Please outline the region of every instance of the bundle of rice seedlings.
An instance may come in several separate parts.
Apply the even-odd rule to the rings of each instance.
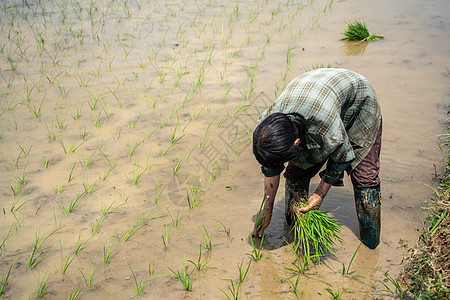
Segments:
[[[353,21],[355,22],[347,23],[348,29],[342,33],[345,37],[340,40],[353,41],[375,41],[385,38],[382,36],[376,35],[374,34],[370,34],[366,26],[363,22],[359,21]]]
[[[336,241],[343,244],[343,240],[338,235],[341,231],[341,226],[325,212],[316,210],[312,210],[306,213],[295,213],[293,230],[297,248],[300,247],[303,249],[305,259],[308,263],[313,259],[320,263],[321,258],[330,253],[334,255],[333,247],[336,243]],[[307,199],[302,199],[302,205],[306,206],[308,202]]]

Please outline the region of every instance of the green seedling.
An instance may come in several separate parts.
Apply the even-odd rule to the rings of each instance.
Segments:
[[[343,269],[342,274],[345,275],[350,275],[354,272],[350,272],[350,268],[353,261],[362,244],[363,243],[360,243],[356,250],[353,254],[351,259],[347,267],[346,267],[344,263],[342,263]]]
[[[311,265],[308,264],[308,260],[306,259],[301,259],[298,254],[297,248],[292,246],[291,244],[286,242],[295,258],[295,262],[293,263],[289,262],[289,264],[291,268],[283,272],[290,272],[294,274],[295,275],[300,275],[305,274],[306,271]]]
[[[16,263],[15,263],[10,266],[8,271],[6,275],[1,277],[0,284],[0,295],[2,295],[6,285],[10,276],[12,271],[14,270]]]
[[[202,235],[204,242],[204,248],[207,250],[212,250],[212,246],[211,237],[207,231],[206,227],[203,224],[204,233],[200,226],[198,226],[199,229]]]
[[[44,155],[42,155],[42,164],[44,168],[48,168],[49,162],[50,159],[46,158],[46,156]]]
[[[174,218],[170,212],[169,210],[168,213],[171,219],[171,223],[173,227],[177,228],[179,223],[180,217],[180,213],[181,212],[177,211],[177,214],[175,218]]]
[[[139,212],[137,212],[136,220],[134,224],[130,227],[123,237],[124,242],[125,241],[128,241],[134,234],[144,226],[147,221],[157,219],[166,217],[166,215],[164,215],[156,217],[149,217],[148,214],[139,216]]]
[[[232,299],[234,300],[238,300],[239,298],[239,291],[241,282],[237,281],[236,282],[231,279],[225,279],[223,280],[230,281],[231,286],[229,285],[227,285],[228,290],[230,293],[230,295],[229,295],[224,291],[221,289],[220,289],[225,296],[230,300]]]
[[[150,280],[144,280],[142,277],[140,281],[137,280],[135,272],[133,270],[129,264],[130,271],[131,270],[134,282],[134,287],[135,297],[137,297],[141,294],[142,294],[144,288],[149,281]]]
[[[140,166],[136,165],[130,177],[126,176],[127,180],[127,182],[131,184],[136,185],[138,184],[145,174],[145,172],[152,166],[147,166],[140,171],[139,170]]]
[[[158,190],[158,192],[155,199],[155,205],[157,204],[163,192],[167,186],[167,184],[161,188],[156,189]]]
[[[245,270],[244,271],[243,264],[243,260],[245,259],[242,259],[240,264],[238,264],[239,276],[239,284],[245,281],[246,278],[248,274],[251,264],[252,260],[249,260],[249,262]]]
[[[91,195],[99,189],[100,187],[97,186],[97,181],[93,182],[94,183],[89,183],[88,180],[89,179],[83,178],[83,184],[84,192],[82,192],[86,195]]]
[[[338,300],[342,298],[341,297],[344,292],[343,290],[342,293],[339,289],[337,292],[334,292],[329,288],[324,289],[330,294],[332,298],[330,299],[334,300]]]
[[[88,238],[85,242],[81,243],[80,241],[81,237],[81,234],[82,230],[80,230],[78,239],[74,248],[72,252],[76,255],[84,248],[86,244],[92,237],[92,236]]]
[[[39,273],[37,281],[38,281],[38,285],[35,294],[35,298],[41,298],[48,293],[47,286],[50,277],[48,276],[50,275],[44,276],[44,277],[41,281],[40,277],[40,273]]]
[[[60,244],[61,262],[61,273],[64,274],[66,273],[68,268],[75,258],[75,253],[72,251],[70,251],[68,256],[64,259],[63,256],[63,252],[61,240],[60,239]]]
[[[0,254],[5,248],[6,242],[11,238],[16,231],[17,230],[17,226],[16,224],[12,224],[9,229],[7,233],[3,236],[2,234],[2,239],[0,245]]]
[[[377,281],[381,283],[384,289],[389,292],[394,296],[399,295],[401,299],[409,299],[407,296],[407,288],[406,290],[403,288],[401,283],[397,280],[391,277],[388,273],[389,271],[384,272],[380,270],[374,269],[376,270],[383,273],[384,278],[386,279],[394,286],[395,290],[391,289],[383,280],[377,279]]]
[[[185,272],[187,271],[187,267],[185,265],[185,260],[183,260],[183,265],[182,272],[178,271],[177,272],[173,271],[169,266],[168,269],[176,276],[174,277],[178,278],[184,287],[186,291],[190,291],[192,289],[193,281],[193,274],[192,276],[193,270],[189,273]]]
[[[230,227],[226,227],[225,224],[220,221],[216,219],[213,220],[217,221],[220,225],[217,226],[216,229],[222,227],[227,235],[229,237],[230,237],[230,233],[231,229]]]
[[[80,268],[78,268],[84,280],[87,287],[90,287],[92,284],[93,278],[99,266],[99,264],[98,263],[95,267],[95,261],[96,257],[95,257],[89,272],[89,274],[87,278],[83,273]]]
[[[127,156],[131,157],[134,153],[136,149],[141,143],[142,142],[136,142],[133,144],[128,143],[127,146],[127,153],[126,151]]]
[[[276,276],[287,282],[291,285],[292,289],[295,294],[298,300],[299,298],[300,300],[300,296],[298,292],[298,285],[300,281],[301,275],[297,274],[295,278],[295,281],[286,277],[280,276]],[[305,290],[303,291],[303,295],[306,290],[306,287]]]
[[[81,286],[81,282],[76,286],[75,290],[68,294],[68,298],[69,300],[73,300],[77,299],[79,295],[83,292],[84,288]]]
[[[340,40],[351,41],[375,41],[385,38],[382,36],[377,35],[373,34],[370,34],[366,26],[363,22],[359,21],[352,21],[354,22],[347,23],[347,30],[342,33],[345,37]]]
[[[251,257],[252,260],[256,262],[260,260],[262,257],[262,250],[263,250],[262,246],[264,238],[264,233],[261,238],[259,247],[257,249],[254,243],[252,235],[250,233],[250,238],[252,245],[252,253],[247,255]]]
[[[72,135],[69,145],[66,149],[66,147],[62,139],[58,138],[58,140],[65,154],[72,153],[73,153],[81,146],[87,141],[86,139],[82,141],[77,145],[75,140],[73,138],[74,136]]]
[[[265,190],[264,194],[260,207],[256,216],[255,224],[256,224],[257,231],[259,231],[262,225],[262,222],[265,217],[267,217],[268,216],[263,214],[264,210],[264,206],[265,200],[267,196],[267,191]]]
[[[161,235],[163,243],[164,249],[164,251],[167,251],[168,250],[169,242],[169,234],[170,230],[168,226],[166,224],[165,227],[165,235]]]
[[[198,262],[191,261],[193,260],[189,260],[187,261],[194,265],[195,269],[198,269],[196,270],[200,271],[204,269],[215,269],[217,268],[207,266],[208,262],[202,263],[201,262],[202,251],[201,250],[201,246],[200,244],[199,251],[199,255],[197,261]]]
[[[320,259],[329,253],[334,254],[333,247],[336,241],[342,244],[342,240],[338,235],[341,229],[340,225],[335,220],[330,218],[327,214],[327,212],[322,212],[318,210],[313,210],[306,213],[295,214],[294,219],[294,224],[293,228],[296,241],[296,247],[297,249],[300,245],[303,250],[307,262],[309,263],[311,259],[316,259],[320,264]],[[307,205],[307,199],[302,199],[302,205]]]
[[[116,249],[118,246],[118,240],[116,240],[109,248],[107,244],[103,247],[103,253],[104,255],[103,262],[105,265],[111,263],[111,261],[115,256],[118,253],[113,253]]]
[[[35,238],[35,242],[33,246],[32,252],[28,260],[28,268],[34,268],[40,263],[45,260],[48,255],[47,254],[47,250],[48,252],[50,246],[43,247],[44,243],[55,233],[61,228],[57,227],[52,231],[40,241],[39,240],[39,233],[40,232],[36,231]]]

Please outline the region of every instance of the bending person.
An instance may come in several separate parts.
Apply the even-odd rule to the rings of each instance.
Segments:
[[[353,186],[356,209],[360,227],[360,237],[363,243],[371,249],[375,249],[380,241],[380,208],[381,202],[379,170],[380,165],[381,131],[381,111],[376,95],[369,82],[361,75],[348,70],[325,68],[311,71],[297,77],[290,83],[272,105],[260,117],[260,122],[253,134],[253,152],[258,162],[262,165],[261,169],[264,176],[264,186],[266,193],[262,223],[258,229],[256,222],[253,234],[261,237],[270,223],[275,197],[283,169],[286,180],[285,191],[285,215],[289,225],[293,219],[293,214],[319,208],[323,200],[332,186],[343,186],[344,170],[350,175]],[[316,175],[326,162],[326,167],[319,175],[321,180],[317,189],[308,199],[308,204],[305,208],[299,205],[300,198],[308,197],[310,179]]]

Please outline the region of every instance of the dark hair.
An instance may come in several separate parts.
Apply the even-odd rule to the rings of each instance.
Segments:
[[[306,144],[305,138],[307,129],[306,120],[299,114],[295,113],[289,114],[277,113],[273,113],[261,122],[256,128],[253,134],[253,152],[258,162],[263,166],[270,169],[277,169],[283,166],[284,163],[297,157],[305,146]],[[294,146],[294,143],[297,138],[300,138],[300,146]]]

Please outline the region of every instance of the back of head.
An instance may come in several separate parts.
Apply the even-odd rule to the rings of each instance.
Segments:
[[[300,115],[295,113],[293,114],[273,113],[261,122],[256,128],[253,134],[253,152],[258,162],[265,167],[271,169],[276,169],[282,167],[284,163],[297,157],[301,151],[301,147],[295,146],[294,143],[297,138],[300,138],[301,145],[304,145],[305,137],[307,128],[305,119]]]

